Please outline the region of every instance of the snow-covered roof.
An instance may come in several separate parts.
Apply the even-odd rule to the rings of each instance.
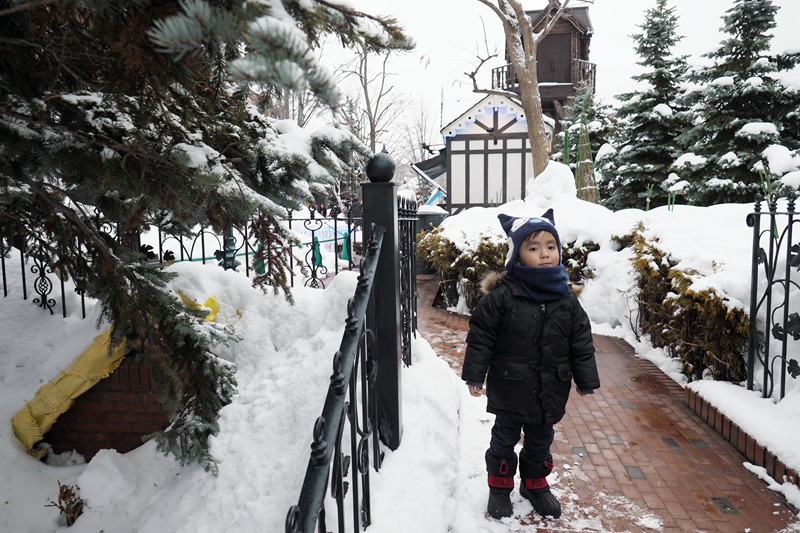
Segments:
[[[588,12],[588,6],[567,7],[563,14],[563,18],[571,23],[580,31],[588,35],[593,35],[594,31]],[[525,12],[531,19],[534,28],[541,23],[545,16],[547,10],[529,10]]]
[[[435,180],[446,173],[446,165],[444,153],[439,153],[437,156],[411,165],[411,168],[421,177],[437,189],[444,192],[444,188],[438,183]]]

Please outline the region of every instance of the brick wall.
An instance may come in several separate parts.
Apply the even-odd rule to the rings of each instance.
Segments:
[[[142,444],[144,436],[166,428],[169,420],[161,407],[153,390],[148,365],[143,357],[125,357],[118,368],[107,378],[100,381],[91,389],[76,399],[72,407],[58,418],[55,424],[44,436],[44,441],[52,445],[54,452],[59,453],[74,450],[81,454],[88,462],[100,449],[114,449],[121,453],[131,451]]]
[[[685,388],[685,402],[701,419],[712,427],[739,451],[750,463],[766,469],[768,475],[780,483],[788,482],[800,486],[800,474],[787,466],[768,449],[761,445],[752,437],[739,427],[693,390]]]

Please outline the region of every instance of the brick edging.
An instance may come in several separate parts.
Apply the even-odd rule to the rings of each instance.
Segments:
[[[800,478],[797,471],[786,466],[781,460],[765,447],[761,445],[753,438],[724,415],[695,391],[687,387],[685,391],[684,400],[687,406],[727,441],[735,447],[749,462],[757,466],[765,468],[768,474],[779,483],[789,482],[800,487]]]

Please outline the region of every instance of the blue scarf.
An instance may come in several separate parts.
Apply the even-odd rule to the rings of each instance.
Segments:
[[[558,300],[569,294],[570,290],[568,284],[568,279],[563,264],[552,267],[526,267],[513,261],[507,268],[509,272],[518,280],[529,295],[535,300],[541,302],[548,302]]]

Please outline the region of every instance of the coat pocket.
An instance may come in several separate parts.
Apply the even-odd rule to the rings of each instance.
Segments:
[[[559,367],[557,370],[558,378],[562,381],[570,381],[572,378],[572,373],[570,368],[568,367]]]
[[[490,365],[489,374],[489,378],[510,380],[513,381],[523,381],[528,375],[528,367],[526,363],[512,362],[507,362],[500,361],[498,362],[494,362]]]

